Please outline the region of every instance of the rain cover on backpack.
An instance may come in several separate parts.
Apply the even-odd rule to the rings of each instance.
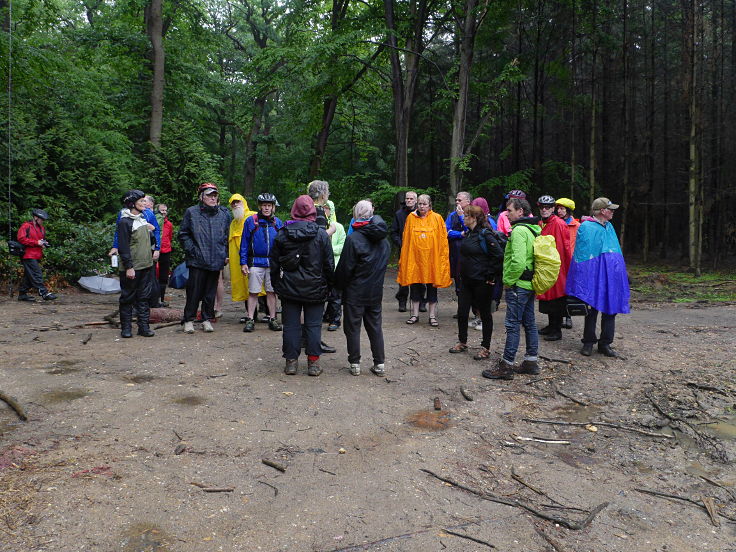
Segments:
[[[540,235],[535,238],[533,243],[534,265],[534,272],[531,283],[534,291],[537,295],[542,294],[551,288],[556,282],[558,278],[561,264],[560,256],[556,246],[556,242],[554,236],[550,235]]]

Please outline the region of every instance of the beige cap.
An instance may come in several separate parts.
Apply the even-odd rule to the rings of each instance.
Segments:
[[[593,211],[599,210],[607,208],[613,210],[618,209],[619,205],[611,202],[609,198],[603,197],[599,197],[593,201],[592,206]]]

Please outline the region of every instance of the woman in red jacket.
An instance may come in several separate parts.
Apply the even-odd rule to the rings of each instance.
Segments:
[[[172,249],[173,225],[167,216],[168,212],[168,207],[164,204],[159,204],[156,208],[155,214],[161,229],[161,242],[160,253],[157,266],[158,281],[160,294],[160,302],[162,307],[168,307],[168,303],[164,301],[170,270],[170,262]]]
[[[27,293],[32,288],[38,289],[40,296],[45,300],[53,300],[58,297],[49,291],[44,285],[40,261],[43,257],[43,249],[49,245],[45,238],[44,221],[48,219],[48,214],[43,209],[32,209],[32,220],[23,223],[17,232],[17,240],[25,246],[25,251],[22,257],[22,262],[24,270],[24,275],[19,288],[19,295],[18,300],[31,302],[36,301],[34,297]]]

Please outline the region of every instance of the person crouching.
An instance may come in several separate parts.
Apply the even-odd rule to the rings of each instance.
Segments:
[[[120,281],[121,295],[119,300],[120,310],[121,338],[132,338],[132,326],[133,306],[135,302],[137,312],[138,336],[151,337],[155,335],[149,326],[149,317],[150,313],[149,300],[154,293],[152,276],[153,264],[153,244],[150,226],[142,215],[146,205],[145,194],[139,190],[131,190],[122,197],[124,208],[117,224],[118,250],[121,261]]]

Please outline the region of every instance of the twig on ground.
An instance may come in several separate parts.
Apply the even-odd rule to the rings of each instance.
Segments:
[[[19,418],[23,421],[27,421],[27,416],[22,406],[18,403],[16,399],[0,391],[0,400],[5,402],[15,411]]]
[[[599,512],[608,506],[609,502],[602,503],[593,509],[585,519],[579,522],[544,513],[540,511],[528,504],[517,500],[510,499],[484,492],[467,487],[451,479],[440,476],[429,470],[421,468],[420,471],[424,472],[434,477],[439,480],[471,493],[485,500],[510,506],[520,508],[542,519],[556,523],[572,530],[581,530],[588,526]]]
[[[555,392],[561,396],[581,406],[582,406],[586,407],[590,404],[586,402],[579,399],[577,399],[563,392],[553,383],[552,385]]]
[[[274,496],[278,496],[279,492],[278,488],[264,481],[258,480],[256,481],[259,483],[265,485],[273,489],[274,491]]]
[[[548,377],[537,378],[530,381],[525,384],[526,385],[532,385],[532,384],[540,382],[541,381],[552,380],[555,378],[552,376],[546,376]]]
[[[473,401],[474,399],[471,393],[464,387],[460,387],[460,391],[463,397],[468,401]]]
[[[93,335],[94,334],[90,333],[80,342],[84,345],[86,345],[92,338]]]
[[[401,362],[406,365],[411,367],[412,365],[411,363],[407,362],[401,358],[397,357],[395,357],[395,359]]]
[[[322,468],[318,468],[319,470],[320,471],[331,475],[336,476],[337,474],[328,470]]]
[[[561,359],[550,357],[539,355],[539,358],[550,362],[554,362],[568,364],[572,364],[572,361],[565,359]]]
[[[490,548],[496,548],[494,545],[486,541],[481,540],[464,534],[452,531],[448,529],[443,529],[444,532],[451,535],[462,538],[481,544],[488,546]]]
[[[728,396],[729,392],[723,390],[723,389],[713,386],[701,384],[692,381],[688,381],[685,385],[688,387],[695,388],[704,391],[709,391]]]
[[[678,495],[641,488],[635,488],[634,490],[640,493],[649,494],[656,497],[680,500],[695,505],[695,506],[704,510],[709,513],[705,505],[690,498]],[[722,517],[731,521],[736,521],[736,519],[720,512],[716,512]]]
[[[534,524],[532,524],[534,527],[536,532],[540,536],[557,552],[566,552],[566,549],[560,542],[546,534],[542,529],[538,527]]]
[[[172,429],[172,431],[174,434],[180,441],[183,440],[183,439],[179,433],[175,430]]]
[[[537,442],[545,444],[555,444],[570,445],[572,442],[565,440],[551,439],[530,437],[526,437],[515,435],[511,436],[516,440],[531,442]]]
[[[565,506],[562,503],[551,497],[547,494],[539,489],[531,485],[524,481],[521,477],[516,471],[512,465],[511,472],[511,477],[519,483],[525,487],[526,487],[534,492],[539,495],[547,498],[556,504],[561,506]]]
[[[180,321],[172,321],[174,322],[170,322],[163,324],[159,324],[155,326],[154,325],[154,330],[162,329],[163,328],[170,327],[178,325],[182,325]]]
[[[209,379],[214,379],[227,376],[230,374],[224,373],[220,374],[207,375],[206,378]]]
[[[287,468],[283,465],[279,463],[266,459],[262,459],[262,463],[275,469],[283,473],[285,472]]]
[[[606,427],[628,431],[647,436],[671,439],[674,437],[673,436],[661,433],[650,432],[631,427],[608,422],[591,420],[587,422],[569,422],[553,420],[532,419],[528,418],[522,418],[522,420],[531,423],[570,426],[581,426],[585,427],[590,425]]]
[[[82,328],[86,326],[103,326],[110,325],[110,321],[108,320],[104,320],[106,321],[96,321],[83,323],[72,326],[75,328]]]
[[[735,502],[736,500],[736,492],[733,490],[717,482],[706,477],[701,475],[700,477],[705,481],[713,485],[722,489],[728,493]]]
[[[233,492],[235,487],[214,487],[208,486],[204,484],[196,482],[191,482],[191,484],[199,488],[204,492],[212,493],[227,492]]]

